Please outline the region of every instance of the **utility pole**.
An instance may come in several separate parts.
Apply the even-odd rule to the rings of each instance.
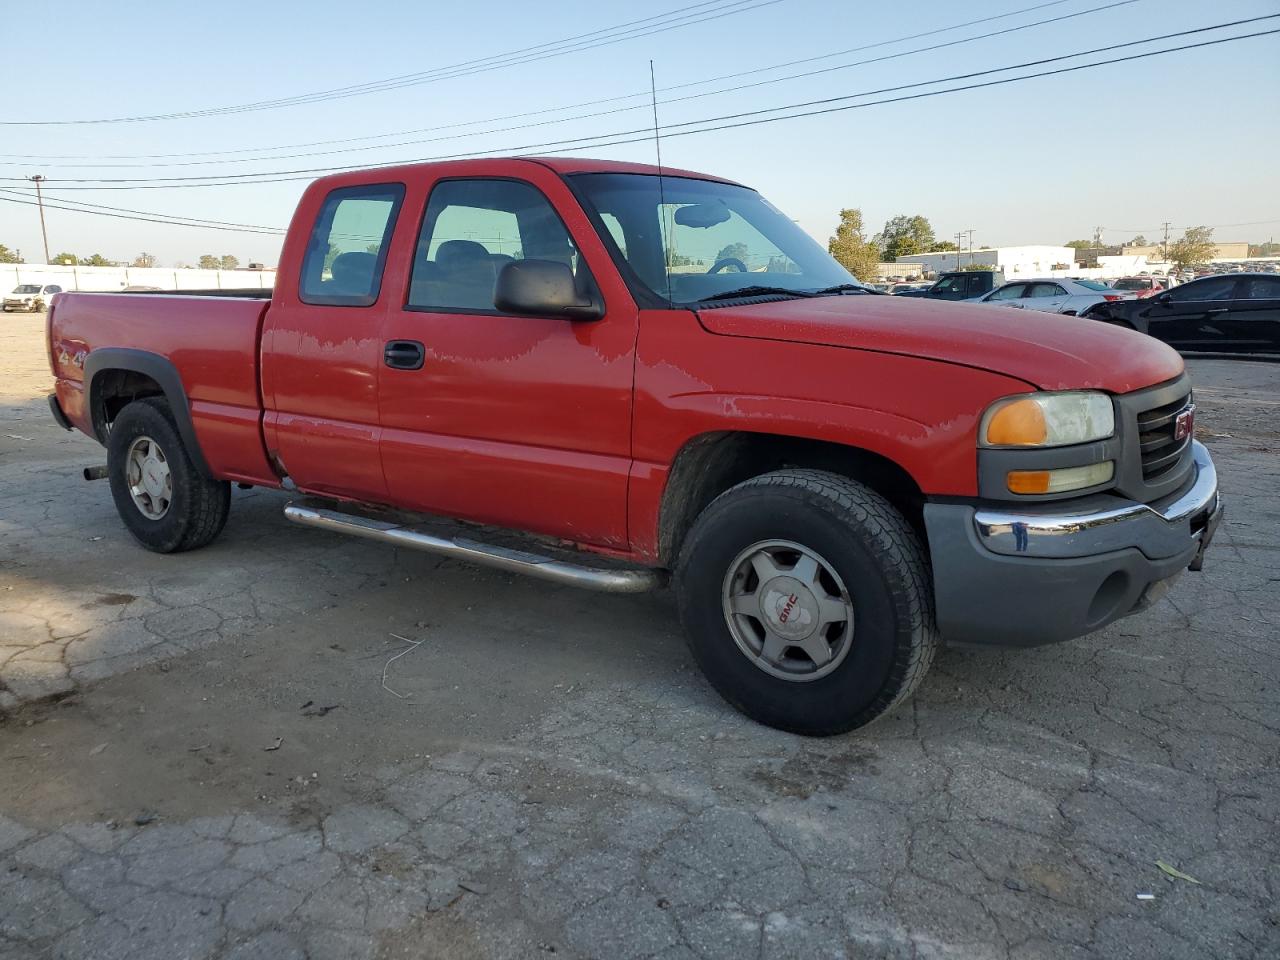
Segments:
[[[50,258],[42,199],[41,184],[46,178],[42,175],[35,175],[28,178],[35,183],[36,187],[38,206],[41,225],[45,259],[45,263],[48,264]]]
[[[968,242],[969,264],[972,268],[973,262],[973,235],[976,229],[970,228],[964,231],[968,236]]]
[[[1170,221],[1165,221],[1163,224],[1162,261],[1168,262],[1167,261],[1168,240],[1170,227]]]
[[[955,235],[956,241],[956,269],[960,270],[961,239],[965,231],[958,231]]]

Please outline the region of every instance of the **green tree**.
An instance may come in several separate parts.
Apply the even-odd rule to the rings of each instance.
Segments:
[[[962,272],[967,271],[990,271],[995,269],[991,264],[979,263],[970,263],[964,265],[959,268]]]
[[[158,258],[154,255],[146,252],[143,252],[133,259],[131,266],[141,268],[149,268],[157,266],[158,262]]]
[[[861,210],[856,208],[848,208],[840,210],[840,220],[835,233],[829,240],[828,253],[859,280],[869,282],[875,279],[880,253],[875,244],[867,240]]]
[[[239,266],[239,259],[233,255],[225,254],[220,257],[219,265],[222,270],[236,270]]]
[[[735,259],[742,261],[745,265],[749,256],[749,249],[746,243],[740,242],[735,242],[724,247],[717,253],[716,260]]]
[[[954,252],[959,249],[957,245],[949,241],[935,241],[927,252]]]
[[[1096,246],[1092,240],[1072,240],[1065,243],[1064,246],[1080,250],[1086,250],[1095,249]]]
[[[11,250],[6,246],[0,243],[0,263],[13,264],[19,264],[25,262],[21,256],[19,251]]]
[[[197,264],[199,269],[208,270],[215,270],[220,268],[220,259],[217,255],[205,254],[199,257]]]
[[[927,219],[920,215],[899,215],[886,222],[883,231],[872,239],[887,260],[892,261],[899,257],[927,252],[934,248],[936,243],[933,228]]]
[[[1133,238],[1129,245],[1130,246],[1146,246],[1150,245],[1148,240],[1143,235],[1139,234]]]
[[[1165,259],[1180,269],[1208,262],[1215,255],[1216,247],[1212,240],[1212,228],[1199,226],[1187,228],[1182,238],[1169,245]]]
[[[63,252],[55,255],[48,262],[54,265],[76,264],[80,261],[75,254],[67,252]]]
[[[84,266],[111,266],[114,264],[97,252],[88,257],[83,258],[79,261],[79,265]]]

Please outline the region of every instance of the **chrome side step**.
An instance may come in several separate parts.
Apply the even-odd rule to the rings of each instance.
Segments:
[[[290,504],[283,510],[287,519],[298,524],[365,538],[522,574],[549,581],[603,592],[618,593],[637,593],[649,591],[662,585],[665,579],[659,571],[646,569],[617,569],[584,566],[548,557],[466,539],[440,537],[402,525],[329,510]]]

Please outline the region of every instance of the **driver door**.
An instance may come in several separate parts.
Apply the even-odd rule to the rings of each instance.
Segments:
[[[1230,308],[1238,281],[1234,276],[1224,275],[1206,278],[1176,287],[1170,292],[1145,299],[1143,311],[1148,322],[1148,333],[1178,349],[1188,350],[1211,351],[1222,349],[1226,338]]]
[[[415,200],[410,215],[421,223],[410,261],[398,264],[397,298],[384,317],[380,338],[385,354],[378,373],[381,460],[391,501],[410,509],[530,531],[620,549],[627,548],[626,495],[630,465],[632,386],[638,310],[582,211],[558,176],[526,163],[494,161],[482,168],[488,175],[433,180]],[[580,285],[598,284],[607,311],[595,321],[512,315],[494,307],[494,286],[503,266],[521,258],[559,261],[569,265]]]

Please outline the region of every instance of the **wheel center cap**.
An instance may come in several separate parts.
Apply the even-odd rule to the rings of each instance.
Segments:
[[[157,463],[148,461],[142,469],[143,486],[148,493],[154,496],[160,495],[164,489],[164,480],[161,469]]]
[[[788,639],[800,640],[808,637],[817,625],[817,603],[812,591],[798,580],[783,576],[768,581],[759,592],[761,599],[761,613],[769,629]]]

